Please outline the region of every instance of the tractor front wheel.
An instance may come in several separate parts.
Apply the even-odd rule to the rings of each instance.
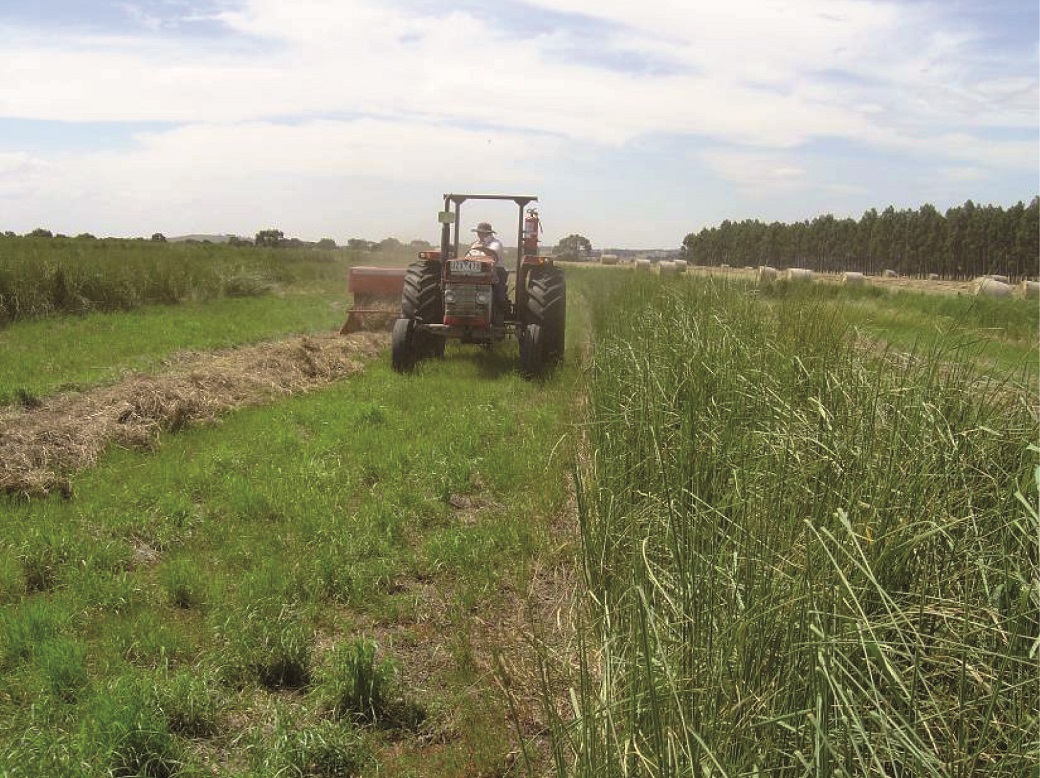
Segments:
[[[410,372],[414,367],[417,360],[417,353],[412,320],[405,318],[398,318],[393,325],[391,340],[391,348],[392,366],[395,371],[401,373]]]
[[[525,378],[537,378],[543,374],[545,367],[545,357],[542,330],[540,324],[531,324],[525,325],[519,334],[520,371]]]

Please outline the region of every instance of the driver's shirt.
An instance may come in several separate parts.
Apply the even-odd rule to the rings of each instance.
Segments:
[[[471,248],[482,246],[495,252],[496,257],[495,266],[505,268],[504,257],[504,247],[500,240],[492,234],[485,239],[478,238],[471,244]]]

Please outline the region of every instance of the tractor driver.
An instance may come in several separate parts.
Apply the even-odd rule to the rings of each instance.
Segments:
[[[471,248],[484,248],[494,253],[496,281],[494,288],[494,316],[496,323],[500,323],[508,306],[507,285],[507,270],[506,270],[503,244],[496,236],[491,224],[487,222],[480,222],[473,231],[477,236],[477,240],[471,244]]]

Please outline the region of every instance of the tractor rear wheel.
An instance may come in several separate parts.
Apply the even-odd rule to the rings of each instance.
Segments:
[[[532,323],[526,325],[519,333],[519,343],[520,369],[523,376],[527,378],[535,378],[541,376],[545,368],[545,359],[543,337],[541,325]]]
[[[412,320],[405,318],[398,318],[393,325],[391,340],[391,355],[392,366],[395,371],[401,373],[410,372],[414,367],[418,357],[415,340]]]
[[[403,318],[430,324],[438,324],[443,322],[443,302],[441,284],[441,263],[437,261],[416,261],[409,265],[405,275],[401,306]],[[426,357],[443,358],[445,343],[444,339],[425,332],[412,332],[412,348],[413,362]]]
[[[409,265],[405,275],[401,307],[403,317],[407,319],[416,319],[427,324],[440,324],[443,320],[443,302],[441,284],[441,263],[437,261],[416,261]]]
[[[527,321],[541,327],[540,336],[544,344],[545,360],[550,363],[558,362],[563,357],[565,344],[566,290],[563,271],[558,268],[553,267],[538,269],[532,272],[529,283],[527,299]]]

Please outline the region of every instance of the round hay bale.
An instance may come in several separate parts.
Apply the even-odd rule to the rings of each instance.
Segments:
[[[1004,275],[993,274],[989,274],[985,276],[995,281],[1005,284],[1010,284],[1010,280],[1008,276]]]
[[[882,277],[887,278],[898,278],[899,274],[895,271],[890,269],[884,269],[882,272]]]
[[[927,280],[932,281],[936,281],[940,280],[939,274],[935,273],[929,273],[927,276]]]
[[[678,275],[678,272],[675,266],[675,263],[671,261],[662,261],[658,263],[659,273],[662,277],[674,277]]]
[[[759,283],[772,282],[777,280],[779,274],[777,269],[767,265],[763,265],[758,268],[756,274],[756,282]]]
[[[614,254],[602,254],[600,260],[602,265],[617,265],[619,260],[618,255]]]
[[[979,295],[993,297],[1009,297],[1012,293],[1012,287],[1008,284],[998,281],[986,276],[977,277],[973,282],[974,295]]]
[[[862,272],[847,271],[843,274],[842,281],[843,285],[856,286],[861,286],[866,284],[866,277]]]
[[[813,280],[814,274],[812,270],[803,268],[788,268],[783,275],[783,280],[794,282],[810,282]]]
[[[651,263],[649,259],[639,258],[635,260],[634,265],[636,272],[649,272],[651,269]]]
[[[1040,282],[1037,281],[1023,280],[1019,286],[1024,297],[1029,298],[1036,298],[1040,297]]]
[[[687,260],[678,259],[673,261],[677,272],[680,273],[686,273],[688,266]]]

